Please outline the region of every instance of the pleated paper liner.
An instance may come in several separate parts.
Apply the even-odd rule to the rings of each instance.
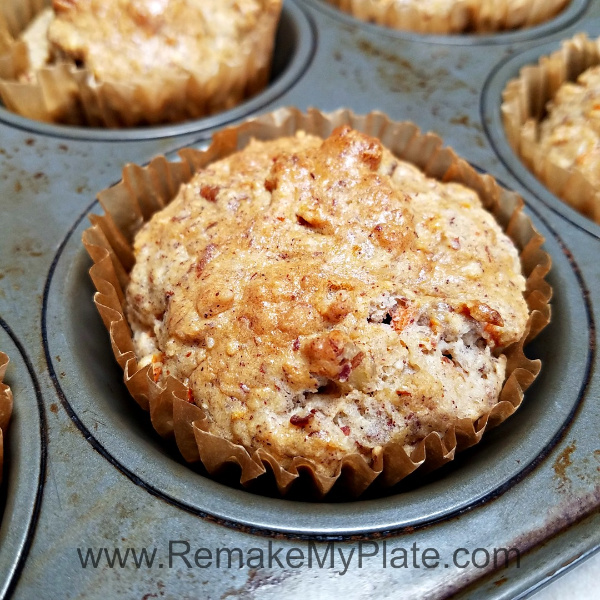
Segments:
[[[175,438],[181,454],[189,462],[202,461],[209,473],[216,473],[231,463],[239,465],[241,484],[252,484],[268,470],[273,475],[280,493],[284,495],[304,471],[300,486],[308,485],[319,498],[325,496],[336,482],[352,496],[358,496],[374,482],[385,488],[392,486],[417,469],[433,469],[451,461],[457,451],[478,443],[486,430],[503,422],[520,406],[525,392],[540,371],[540,361],[526,359],[522,347],[549,323],[551,289],[545,278],[552,260],[541,248],[543,239],[522,210],[523,202],[519,196],[500,187],[490,175],[481,175],[432,134],[422,134],[414,124],[393,122],[377,111],[360,117],[345,109],[326,115],[313,108],[305,114],[294,108],[284,108],[217,133],[207,150],[184,149],[180,152],[181,162],[169,162],[163,157],[156,158],[146,167],[126,165],[121,183],[100,193],[98,197],[105,211],[104,216],[90,215],[93,226],[83,233],[83,242],[94,263],[90,272],[97,291],[94,300],[110,336],[113,352],[124,373],[125,384],[140,406],[149,411],[152,424],[160,435]],[[131,333],[124,314],[124,292],[134,260],[132,245],[134,235],[147,220],[175,197],[181,184],[187,182],[197,170],[242,148],[253,138],[268,140],[291,135],[300,130],[325,138],[338,126],[345,124],[377,138],[399,158],[416,165],[429,176],[445,181],[459,182],[475,190],[520,251],[523,272],[527,279],[526,298],[530,313],[526,331],[522,339],[507,350],[507,373],[499,401],[492,410],[475,421],[468,419],[457,420],[447,431],[429,434],[408,454],[399,443],[374,450],[370,464],[359,454],[348,455],[340,462],[334,477],[322,476],[310,460],[298,456],[285,466],[265,449],[252,451],[210,433],[208,418],[201,408],[188,402],[187,387],[170,376],[164,388],[153,382],[151,367],[140,368],[135,356]]]
[[[521,69],[519,77],[510,81],[503,92],[503,100],[501,108],[505,131],[510,145],[524,163],[549,190],[578,211],[596,222],[600,224],[600,190],[595,188],[577,166],[567,169],[551,162],[538,146],[540,121],[545,117],[547,103],[552,100],[560,87],[566,82],[575,81],[581,73],[593,66],[600,64],[600,38],[591,41],[585,34],[578,34],[571,39],[563,42],[561,48],[549,56],[542,56],[537,65],[526,66]]]
[[[429,34],[486,33],[525,28],[540,24],[559,14],[571,0],[458,0],[451,2],[445,7],[424,7],[422,0],[415,0],[408,2],[401,0],[327,0],[331,4],[363,21],[370,22],[400,30]]]
[[[0,98],[8,110],[38,121],[81,126],[117,128],[178,122],[205,116],[229,109],[262,90],[268,83],[276,33],[281,7],[281,0],[261,0],[262,7],[256,27],[246,37],[244,41],[247,51],[220,65],[217,72],[207,76],[202,68],[188,75],[175,76],[159,82],[137,82],[97,81],[90,71],[66,60],[35,70],[32,77],[26,77],[30,69],[27,47],[18,37],[38,13],[50,4],[50,0],[2,0],[0,11]]]
[[[12,412],[13,404],[13,398],[12,393],[8,385],[4,384],[3,381],[9,361],[8,356],[0,351],[0,484],[2,481],[2,477],[4,454],[4,433],[7,429]]]

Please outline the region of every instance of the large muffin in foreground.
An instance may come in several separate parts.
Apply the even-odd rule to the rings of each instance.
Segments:
[[[545,279],[552,262],[518,195],[499,186],[490,175],[481,175],[431,133],[422,134],[412,122],[394,122],[379,111],[360,116],[344,108],[332,113],[283,108],[217,132],[207,149],[183,148],[177,161],[158,156],[146,166],[126,165],[122,181],[97,195],[106,214],[89,216],[93,224],[81,237],[93,262],[94,302],[109,333],[113,354],[123,371],[124,384],[161,436],[173,439],[186,462],[201,461],[211,475],[239,468],[240,483],[261,492],[272,478],[282,496],[293,490],[323,497],[333,489],[356,498],[370,487],[389,488],[416,470],[434,469],[452,460],[457,452],[479,443],[486,431],[506,421],[518,408],[540,369],[540,361],[526,358],[523,347],[549,323],[552,289]]]
[[[555,16],[566,7],[570,0],[327,0],[332,4],[362,20],[372,22],[400,30],[434,34],[451,34],[471,32],[478,33],[492,32],[530,27],[544,22]]]
[[[37,14],[15,43],[26,46],[26,60],[18,52],[12,80],[5,73],[0,90],[8,109],[45,120],[75,124],[102,125],[112,127],[157,124],[199,117],[230,108],[262,89],[268,81],[277,25],[282,4],[281,0],[158,0],[151,2],[136,0],[53,0],[52,7]],[[10,0],[6,12],[20,12],[15,0]]]
[[[312,461],[320,474],[333,477],[345,455],[358,454],[370,465],[386,446],[399,443],[408,454],[431,432],[445,433],[460,419],[478,420],[496,405],[505,379],[506,359],[502,350],[523,338],[529,313],[524,297],[525,281],[515,246],[482,204],[476,192],[458,183],[442,183],[424,175],[419,169],[394,157],[377,139],[345,127],[325,139],[303,134],[265,142],[253,141],[247,148],[199,171],[181,190],[169,206],[154,215],[135,237],[135,262],[126,291],[126,313],[134,335],[134,350],[141,366],[152,364],[154,380],[161,386],[172,376],[189,387],[189,399],[207,414],[209,433],[254,451],[264,448],[286,469],[297,456]]]

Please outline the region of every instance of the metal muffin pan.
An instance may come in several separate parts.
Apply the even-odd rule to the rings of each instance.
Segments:
[[[14,339],[29,353],[34,378],[38,378],[48,437],[48,470],[41,469],[39,522],[20,556],[7,561],[21,576],[12,578],[12,597],[207,597],[269,598],[274,593],[290,596],[367,598],[422,597],[512,597],[527,593],[599,547],[600,480],[599,475],[600,379],[596,349],[600,271],[594,256],[600,247],[594,225],[542,193],[521,179],[519,159],[502,150],[503,138],[498,119],[502,83],[515,75],[528,56],[535,63],[539,55],[580,31],[600,36],[600,2],[575,0],[558,18],[530,30],[483,36],[428,36],[392,31],[354,19],[320,0],[286,0],[279,42],[276,75],[270,89],[228,113],[175,126],[125,131],[103,131],[38,124],[0,110],[0,274],[0,315],[15,325]],[[544,369],[517,413],[446,467],[425,477],[411,479],[383,497],[367,497],[356,502],[311,503],[267,497],[211,479],[185,464],[175,449],[154,434],[147,415],[129,398],[92,299],[93,289],[87,273],[90,263],[79,240],[90,213],[101,211],[93,199],[96,193],[118,180],[124,162],[144,163],[158,153],[170,154],[184,146],[205,144],[212,131],[231,121],[286,105],[332,110],[344,105],[361,114],[378,108],[396,120],[413,120],[423,131],[432,130],[472,164],[522,194],[535,225],[546,236],[546,249],[552,256],[553,322],[527,350],[528,356],[542,358]],[[457,548],[517,547],[522,554],[520,567],[499,568],[390,569],[377,560],[360,570],[355,563],[342,577],[329,569],[189,569],[184,565],[148,569],[82,568],[76,549],[108,547],[168,547],[169,540],[187,540],[194,547],[282,547],[284,553],[310,541],[322,549],[333,539],[349,551],[360,542],[437,548],[442,557]],[[45,445],[39,419],[23,423],[25,437]],[[10,471],[7,495],[19,493]]]

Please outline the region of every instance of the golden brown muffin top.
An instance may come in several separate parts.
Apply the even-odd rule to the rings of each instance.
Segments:
[[[326,140],[304,135],[267,142],[252,142],[245,150],[202,169],[180,192],[177,198],[144,226],[135,239],[136,262],[127,291],[127,311],[141,365],[152,361],[157,382],[169,374],[189,384],[192,399],[208,413],[212,432],[252,449],[265,448],[285,463],[297,455],[312,458],[323,472],[332,474],[343,456],[357,451],[367,458],[391,441],[412,445],[432,430],[444,432],[457,417],[479,418],[496,403],[504,378],[505,359],[497,351],[522,337],[528,315],[517,251],[471,189],[426,178],[416,167],[397,160],[377,140],[342,126]]]

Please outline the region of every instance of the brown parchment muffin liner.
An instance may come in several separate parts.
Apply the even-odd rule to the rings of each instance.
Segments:
[[[93,226],[83,233],[83,242],[94,263],[90,272],[97,291],[94,300],[110,336],[114,355],[124,371],[125,384],[139,405],[150,412],[151,421],[157,432],[166,437],[174,436],[183,457],[189,462],[201,460],[210,473],[215,473],[228,463],[237,463],[241,470],[241,482],[246,485],[271,469],[281,494],[285,494],[302,470],[308,473],[318,496],[325,496],[338,480],[354,496],[360,495],[376,478],[383,487],[392,486],[422,465],[430,470],[454,459],[455,452],[478,443],[485,430],[502,422],[520,406],[525,392],[540,371],[540,361],[526,359],[522,347],[549,323],[551,288],[544,278],[551,266],[551,258],[541,248],[543,239],[522,211],[523,202],[519,196],[500,187],[491,176],[479,174],[449,148],[442,149],[442,141],[432,133],[422,134],[414,124],[393,122],[378,111],[359,117],[345,109],[326,115],[313,108],[305,114],[294,108],[284,108],[217,133],[207,150],[184,149],[180,153],[181,162],[169,162],[163,157],[156,158],[146,167],[126,165],[121,183],[100,193],[98,198],[105,211],[104,216],[90,215]],[[300,130],[325,138],[338,126],[344,124],[377,138],[399,158],[414,164],[430,176],[440,180],[460,182],[475,190],[519,249],[524,274],[527,278],[526,297],[530,315],[523,338],[507,350],[507,374],[498,405],[474,422],[470,419],[457,420],[444,435],[431,433],[408,455],[400,444],[391,444],[374,453],[374,461],[370,466],[360,454],[345,456],[333,477],[320,475],[310,460],[298,456],[287,469],[263,448],[252,452],[208,432],[208,418],[202,409],[188,401],[187,387],[170,376],[163,389],[153,381],[151,367],[140,368],[134,353],[132,335],[124,315],[125,290],[134,260],[132,245],[134,236],[141,226],[175,197],[181,184],[188,181],[197,170],[242,148],[253,138],[266,140],[291,135]]]
[[[178,76],[152,83],[125,83],[113,81],[96,81],[90,71],[66,60],[54,63],[38,70],[30,80],[23,81],[21,77],[30,70],[27,46],[18,36],[41,10],[50,5],[51,0],[2,0],[0,11],[0,98],[8,110],[38,121],[79,126],[117,128],[178,122],[201,117],[229,109],[262,90],[268,83],[279,13],[271,8],[276,0],[264,0],[263,16],[252,33],[252,49],[246,57],[239,55],[228,63],[221,63],[218,73],[205,82],[199,75]]]
[[[7,429],[12,412],[13,404],[13,397],[9,386],[3,383],[4,376],[9,362],[8,356],[0,351],[0,483],[2,482],[2,478],[4,455],[4,433]]]
[[[431,9],[422,7],[421,0],[413,0],[412,4],[401,0],[326,0],[330,3],[359,19],[400,30],[431,34],[452,34],[468,32],[484,33],[530,27],[544,22],[555,16],[566,7],[570,0],[531,0],[522,2],[518,7],[511,6],[511,0],[485,0],[456,0],[445,13],[432,14]]]
[[[591,41],[585,34],[578,34],[571,39],[563,42],[561,48],[549,56],[542,56],[537,65],[522,67],[518,78],[509,81],[503,93],[503,101],[501,107],[503,122],[509,143],[525,164],[548,189],[581,213],[600,224],[600,192],[576,166],[570,169],[566,169],[550,161],[539,147],[539,131],[540,121],[545,117],[547,103],[552,100],[560,87],[566,82],[575,81],[581,73],[593,66],[600,64],[600,38]]]

